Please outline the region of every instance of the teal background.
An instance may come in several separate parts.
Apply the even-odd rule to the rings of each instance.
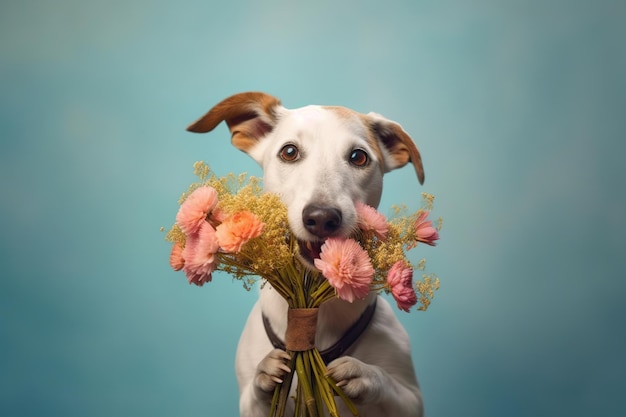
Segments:
[[[192,162],[205,159],[219,175],[244,171],[260,176],[256,163],[230,146],[225,126],[204,137],[184,132],[186,126],[223,98],[240,91],[259,90],[276,95],[290,108],[311,104],[344,105],[363,112],[376,111],[401,123],[416,141],[424,157],[426,184],[420,189],[410,167],[387,175],[381,211],[400,201],[417,208],[421,190],[436,194],[436,215],[444,216],[441,245],[419,249],[443,284],[428,312],[397,313],[409,331],[428,416],[626,416],[625,258],[626,208],[624,156],[626,134],[626,5],[619,1],[308,1],[56,1],[3,1],[0,11],[0,416],[237,416],[238,395],[233,366],[237,338],[256,295],[222,274],[202,289],[187,284],[183,275],[168,269],[169,247],[158,228],[171,226],[177,209],[177,197],[193,179]]]

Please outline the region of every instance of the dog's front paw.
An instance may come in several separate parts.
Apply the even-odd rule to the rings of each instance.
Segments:
[[[291,371],[285,362],[290,360],[290,355],[285,351],[278,349],[274,349],[261,361],[257,367],[255,378],[255,386],[260,390],[267,393],[273,391],[277,384],[282,383],[282,377]]]
[[[382,376],[379,369],[352,357],[345,356],[332,361],[328,366],[327,371],[327,375],[331,377],[347,396],[356,402],[361,402],[366,401],[375,403],[380,396],[384,385]]]

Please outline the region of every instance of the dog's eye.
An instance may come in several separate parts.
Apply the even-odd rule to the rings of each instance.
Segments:
[[[353,165],[357,167],[365,167],[369,162],[369,157],[367,153],[361,149],[354,149],[350,154],[349,158],[349,162]]]
[[[288,162],[293,162],[299,159],[300,156],[298,148],[295,145],[291,144],[287,144],[281,148],[280,153],[279,151],[279,156],[283,161]]]

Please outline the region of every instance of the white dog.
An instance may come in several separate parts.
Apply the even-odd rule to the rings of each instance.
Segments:
[[[309,106],[293,110],[283,107],[278,99],[264,93],[251,92],[234,95],[222,101],[189,127],[189,131],[206,133],[225,120],[232,134],[232,143],[257,161],[264,170],[264,190],[279,194],[288,208],[288,216],[291,229],[300,242],[300,255],[309,265],[318,254],[323,241],[330,236],[348,236],[357,228],[355,202],[360,201],[376,208],[381,198],[383,174],[412,162],[421,184],[424,178],[420,154],[412,140],[399,124],[373,113],[364,115],[343,107]],[[362,417],[414,417],[423,415],[421,394],[412,362],[408,336],[387,302],[372,292],[366,299],[349,303],[338,299],[325,303],[320,308],[315,343],[328,362],[328,373],[355,403]],[[240,412],[242,416],[268,416],[273,389],[289,369],[285,363],[289,358],[282,343],[287,325],[287,303],[268,284],[260,292],[260,299],[252,309],[240,339],[236,357],[236,370],[240,391]],[[337,400],[340,416],[351,415],[342,401]]]

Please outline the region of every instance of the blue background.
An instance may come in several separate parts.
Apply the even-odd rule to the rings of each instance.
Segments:
[[[0,414],[4,416],[165,416],[238,415],[238,396],[233,367],[235,347],[247,313],[256,296],[223,274],[202,289],[187,284],[183,275],[168,269],[169,247],[158,228],[172,225],[179,195],[193,179],[192,162],[206,159],[218,174],[237,172],[262,173],[252,160],[230,146],[226,127],[204,136],[188,134],[184,128],[220,100],[238,91],[259,90],[279,96],[290,109],[309,104],[344,105],[363,112],[376,111],[401,123],[416,141],[424,157],[427,183],[420,189],[410,167],[387,175],[382,210],[399,201],[417,207],[421,190],[436,194],[436,214],[444,217],[441,245],[419,249],[443,284],[428,312],[397,313],[409,331],[428,416],[626,416],[625,258],[626,210],[624,156],[626,134],[626,5],[619,1],[306,1],[179,1],[175,2],[55,0],[4,1],[0,7]]]

